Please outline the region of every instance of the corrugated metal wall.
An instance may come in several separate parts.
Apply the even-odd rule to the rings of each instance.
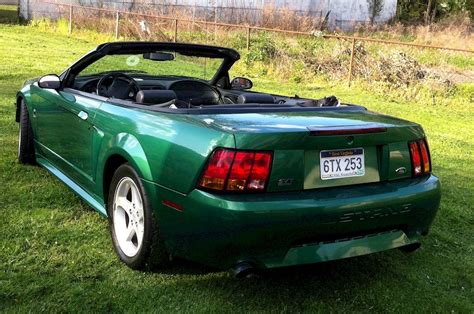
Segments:
[[[16,5],[18,4],[18,0],[0,0],[0,5]]]
[[[345,30],[351,30],[357,25],[367,23],[370,19],[368,0],[302,0],[298,1],[282,0],[158,0],[125,0],[119,1],[97,0],[69,0],[68,3],[90,6],[100,6],[110,8],[128,10],[138,10],[143,6],[151,7],[164,14],[176,9],[185,9],[192,13],[196,19],[204,19],[222,22],[237,23],[241,21],[234,18],[245,14],[246,19],[256,24],[260,22],[263,10],[276,9],[286,9],[294,11],[298,14],[321,19],[329,12],[328,21],[329,28],[339,28]],[[46,16],[55,18],[59,11],[55,5],[46,4],[40,0],[20,0],[20,15],[26,19]],[[397,0],[383,0],[383,9],[375,19],[375,23],[385,23],[394,17],[396,13]]]

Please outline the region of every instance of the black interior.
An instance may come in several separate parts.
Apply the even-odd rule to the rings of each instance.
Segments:
[[[269,94],[253,93],[244,93],[239,95],[237,99],[237,103],[242,104],[254,103],[271,104],[275,104],[275,97]]]
[[[140,74],[129,74],[112,72],[107,74],[81,77],[80,76],[75,79],[73,88],[85,92],[122,100],[127,100],[141,104],[152,105],[158,105],[175,99],[177,107],[188,107],[210,105],[217,105],[225,102],[224,101],[218,89],[207,82],[198,79],[194,79],[179,77],[157,77]]]
[[[141,90],[137,93],[136,98],[136,103],[148,105],[153,105],[166,103],[177,100],[177,96],[175,92],[172,90]]]
[[[124,73],[118,72],[112,72],[102,76],[97,83],[96,90],[96,94],[107,97],[113,97],[121,99],[134,98],[140,89],[140,88],[136,81],[130,76]]]
[[[226,103],[218,88],[202,80],[179,77],[156,77],[148,75],[138,74],[128,74],[117,72],[112,72],[107,74],[79,77],[75,79],[73,88],[85,92],[116,99],[127,100],[140,104],[149,105],[161,105],[168,102],[173,101],[178,108],[189,108],[199,106],[217,105]]]
[[[252,84],[247,78],[236,78],[238,84],[231,83],[229,76],[229,71],[235,62],[241,58],[238,52],[232,49],[221,47],[194,44],[153,42],[113,42],[100,45],[80,59],[70,67],[60,74],[61,88],[68,89],[81,93],[106,97],[109,102],[123,106],[142,108],[166,112],[192,112],[210,110],[248,110],[255,107],[261,110],[311,109],[311,107],[341,107],[339,101],[333,96],[317,100],[301,98],[297,95],[290,97],[254,92],[250,91]],[[159,53],[161,51],[171,51],[183,55],[223,59],[222,63],[212,78],[208,81],[182,76],[174,76],[168,75],[154,76],[138,70],[113,71],[86,76],[82,76],[81,72],[95,62],[108,55],[118,55],[143,54],[145,58],[156,60],[170,60],[174,58],[171,54]],[[240,80],[247,81],[251,84],[242,85]]]
[[[336,106],[339,104],[336,98],[332,97],[316,100],[299,98],[298,96],[290,97],[253,92],[246,90],[234,90],[230,88],[228,77],[219,80],[214,87],[208,82],[203,80],[177,76],[153,76],[141,73],[133,73],[111,72],[109,73],[83,77],[79,76],[75,78],[73,89],[114,99],[127,101],[141,105],[168,108],[199,108],[220,105],[236,105],[257,104],[261,106],[287,106],[310,107]]]
[[[178,100],[187,103],[191,106],[213,105],[217,105],[221,103],[221,96],[218,90],[214,87],[206,83],[200,81],[194,80],[182,80],[171,83],[168,89],[175,92]]]

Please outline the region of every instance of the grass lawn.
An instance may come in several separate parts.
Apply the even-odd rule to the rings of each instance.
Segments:
[[[16,159],[18,125],[14,121],[14,95],[26,79],[48,73],[57,73],[101,41],[108,40],[107,36],[94,35],[72,38],[30,26],[0,25],[0,312],[77,311],[121,311],[252,312],[274,311],[283,312],[336,312],[359,311],[394,312],[474,312],[474,216],[473,212],[474,194],[474,107],[471,102],[449,107],[416,101],[398,102],[341,84],[272,82],[266,77],[253,80],[258,89],[283,94],[296,93],[301,96],[314,97],[336,94],[345,102],[362,104],[372,110],[394,115],[421,123],[424,127],[431,147],[434,172],[441,178],[443,194],[441,207],[430,234],[419,251],[406,255],[396,250],[357,258],[308,266],[273,270],[261,277],[238,280],[221,271],[184,261],[178,261],[175,267],[154,273],[135,272],[121,264],[113,252],[106,221],[86,205],[67,188],[45,170],[38,167],[20,166]]]

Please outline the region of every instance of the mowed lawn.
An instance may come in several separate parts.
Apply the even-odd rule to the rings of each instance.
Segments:
[[[67,188],[45,170],[38,167],[20,166],[16,159],[18,125],[14,121],[15,94],[26,79],[49,73],[58,73],[73,61],[99,43],[101,36],[90,39],[76,39],[28,26],[0,25],[0,287],[0,312],[82,312],[99,311],[122,312],[178,311],[183,312],[329,312],[367,311],[384,312],[474,312],[474,216],[473,212],[474,174],[474,104],[468,102],[449,107],[413,101],[396,102],[340,84],[330,88],[321,84],[272,82],[267,77],[254,81],[257,88],[278,93],[314,97],[336,94],[345,102],[360,103],[372,110],[402,117],[423,124],[428,137],[433,157],[433,171],[441,178],[443,194],[441,207],[429,236],[424,239],[422,248],[413,254],[405,254],[397,250],[356,258],[308,266],[273,270],[258,278],[234,279],[227,272],[184,261],[177,261],[175,266],[160,272],[148,273],[133,271],[121,264],[113,252],[106,221],[93,211]]]

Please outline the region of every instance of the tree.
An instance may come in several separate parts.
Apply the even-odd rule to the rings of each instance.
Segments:
[[[473,19],[474,17],[474,0],[397,0],[397,15],[400,21],[414,23],[423,21],[426,24],[433,22],[434,18],[441,18],[448,15],[460,12],[466,12],[470,14]]]
[[[425,24],[427,25],[431,23],[434,19],[436,12],[436,0],[429,0],[428,2],[427,9],[425,13]]]

